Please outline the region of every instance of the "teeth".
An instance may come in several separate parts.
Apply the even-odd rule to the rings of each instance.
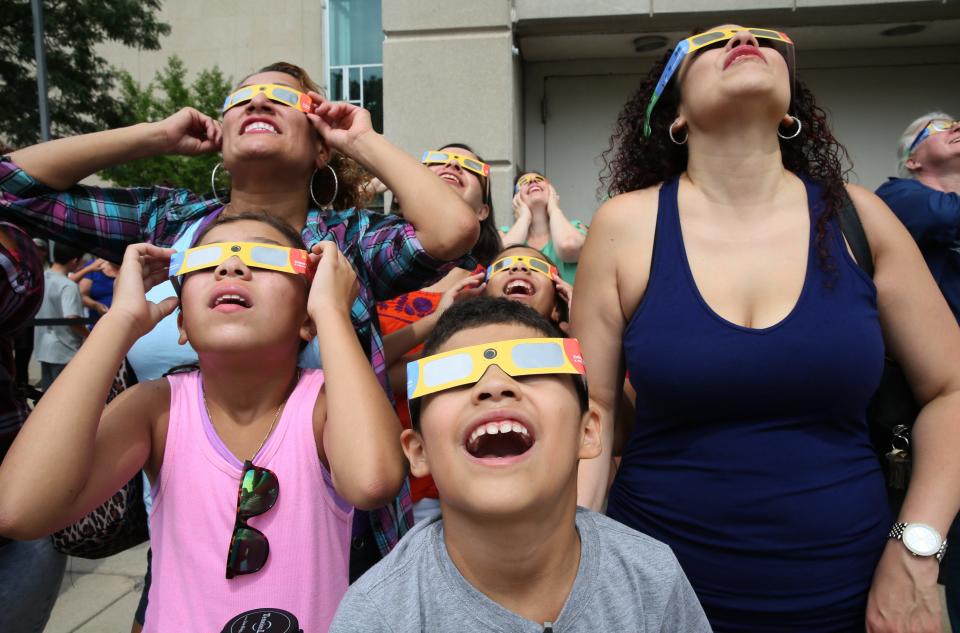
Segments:
[[[459,184],[459,179],[455,176],[451,174],[444,174],[441,176],[441,180],[442,179]]]
[[[523,290],[525,294],[533,294],[533,289],[531,285],[527,282],[523,280],[515,280],[509,283],[508,283],[505,289],[505,293],[508,294],[512,293],[514,290],[519,289]]]
[[[492,435],[498,434],[500,431],[500,425],[496,423],[488,423],[485,425],[486,433]]]
[[[238,302],[245,306],[247,303],[245,299],[239,295],[235,294],[226,294],[216,298],[215,305],[219,305],[224,302],[229,300]]]
[[[528,446],[532,446],[532,439],[527,429],[521,424],[517,422],[507,421],[501,422],[492,422],[479,425],[470,435],[466,443],[467,449],[472,452],[477,450],[479,445],[479,439],[485,435],[493,435],[512,432],[521,435]]]
[[[276,133],[276,128],[268,123],[256,121],[246,126],[244,132],[257,131],[265,131],[269,132]]]

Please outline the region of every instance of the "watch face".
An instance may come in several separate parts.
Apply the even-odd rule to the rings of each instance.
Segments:
[[[908,550],[919,556],[931,556],[937,553],[942,543],[942,540],[938,532],[933,528],[924,524],[909,524],[904,529],[902,539]]]

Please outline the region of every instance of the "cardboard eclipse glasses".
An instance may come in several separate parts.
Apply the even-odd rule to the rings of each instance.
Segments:
[[[556,267],[541,259],[529,256],[506,256],[495,261],[492,265],[487,268],[487,278],[488,280],[496,274],[510,269],[517,264],[521,264],[530,270],[540,273],[548,277],[552,282],[558,275],[558,271]]]
[[[293,88],[280,84],[257,84],[242,87],[227,96],[222,107],[222,113],[225,113],[232,108],[249,102],[258,94],[262,94],[271,101],[296,109],[305,113],[311,112],[313,101],[308,95]]]
[[[787,63],[789,71],[792,91],[795,77],[794,48],[792,40],[784,33],[770,29],[754,28],[730,28],[710,31],[698,34],[680,41],[675,48],[664,69],[656,85],[652,96],[646,110],[644,121],[644,135],[648,137],[653,133],[650,124],[653,109],[686,56],[706,47],[727,42],[739,33],[747,32],[762,42],[771,42],[773,46],[783,56]]]
[[[906,152],[905,156],[909,157],[922,142],[932,135],[949,131],[955,126],[960,125],[960,121],[951,121],[947,119],[933,119],[918,133]]]
[[[313,271],[309,263],[307,251],[273,244],[245,242],[222,242],[195,247],[171,255],[169,274],[172,280],[191,272],[215,267],[236,255],[248,267],[300,275],[309,281],[313,278]]]
[[[512,377],[535,375],[570,374],[586,376],[578,340],[570,338],[526,338],[494,342],[461,348],[430,356],[408,363],[407,368],[407,397],[410,402],[427,395],[478,382],[490,366],[495,365]]]

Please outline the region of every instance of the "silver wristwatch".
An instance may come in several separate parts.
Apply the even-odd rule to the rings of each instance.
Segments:
[[[896,522],[889,531],[888,538],[902,541],[904,545],[914,556],[923,557],[935,556],[938,563],[942,560],[947,548],[947,540],[943,539],[938,531],[929,525],[921,523],[908,523]]]

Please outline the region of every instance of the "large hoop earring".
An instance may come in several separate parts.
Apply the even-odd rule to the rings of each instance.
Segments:
[[[668,128],[668,134],[671,141],[676,145],[681,146],[686,144],[688,140],[689,134],[688,130],[682,141],[678,141],[674,136],[674,121]]]
[[[311,177],[309,188],[310,197],[316,206],[321,209],[332,206],[337,197],[338,193],[339,183],[337,175],[334,169],[328,164],[326,165],[333,177],[334,185],[334,191],[329,201],[325,204],[320,204],[315,195],[314,190],[314,180],[320,169],[315,169]]]
[[[779,125],[778,128],[777,133],[780,138],[785,140],[789,140],[797,137],[800,133],[802,129],[802,124],[799,118],[795,116],[791,116],[792,120],[796,122],[797,126],[796,131],[789,135],[785,135],[780,132]]]
[[[218,162],[213,168],[210,179],[212,193],[216,201],[223,206],[227,204],[223,202],[217,193],[215,181],[216,175],[219,168],[222,167],[222,162]]]

